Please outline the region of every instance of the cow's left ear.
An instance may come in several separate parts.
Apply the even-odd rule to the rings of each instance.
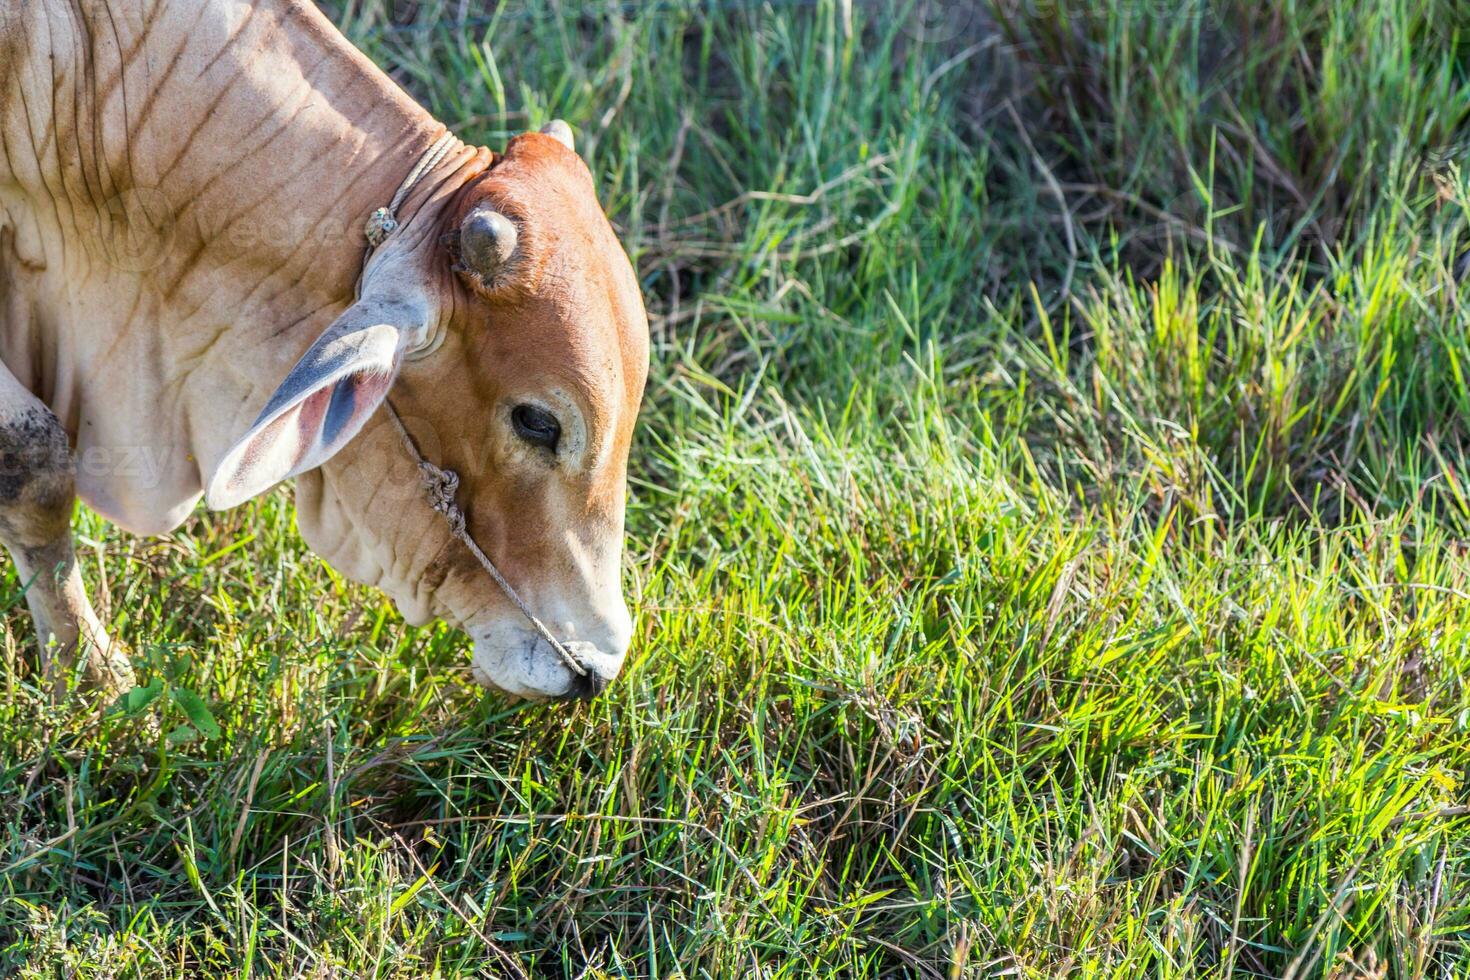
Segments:
[[[348,443],[385,398],[397,374],[405,350],[423,334],[431,314],[422,296],[364,296],[332,323],[290,371],[249,430],[228,451],[209,480],[206,496],[207,507],[218,510],[233,507],[267,490],[283,480],[321,465]]]

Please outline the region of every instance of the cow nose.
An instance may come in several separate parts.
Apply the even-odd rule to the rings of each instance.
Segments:
[[[561,696],[561,700],[576,700],[589,701],[601,695],[618,675],[623,662],[626,643],[617,647],[615,653],[609,653],[602,645],[583,641],[571,640],[563,643],[567,652],[582,669],[581,673],[572,672],[567,689]]]
[[[476,680],[483,685],[498,688],[510,694],[534,700],[587,700],[601,695],[619,674],[627,647],[571,639],[559,641],[566,655],[575,661],[576,669],[544,639],[528,632],[516,622],[485,630],[476,635],[472,660]]]
[[[571,684],[561,699],[571,701],[590,701],[598,697],[608,688],[612,679],[599,673],[594,669],[588,668],[584,674],[574,676]]]

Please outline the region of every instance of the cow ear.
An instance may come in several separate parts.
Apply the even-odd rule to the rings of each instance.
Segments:
[[[267,490],[283,480],[321,465],[348,443],[387,396],[411,339],[421,333],[429,318],[423,304],[400,299],[364,298],[350,307],[314,343],[291,370],[248,431],[227,452],[210,479],[206,494],[207,507],[218,510],[233,507]]]

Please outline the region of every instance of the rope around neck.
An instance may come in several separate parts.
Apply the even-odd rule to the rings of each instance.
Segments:
[[[453,536],[464,544],[506,596],[532,625],[540,637],[550,645],[574,676],[586,677],[589,671],[548,629],[532,611],[469,533],[465,514],[456,501],[460,477],[452,470],[440,467],[424,457],[389,399],[385,397],[383,407],[407,451],[419,470],[421,485],[430,506],[445,519]],[[388,206],[376,209],[369,217],[365,229],[368,244],[363,260],[364,271],[371,255],[398,227],[396,212],[417,183],[445,157],[456,140],[452,133],[447,132],[427,150],[401,185]],[[361,290],[361,274],[358,283],[359,295]]]
[[[447,130],[423,155],[395,193],[388,206],[379,208],[372,212],[364,229],[368,244],[368,256],[398,227],[396,213],[408,195],[421,179],[446,156],[457,138]]]

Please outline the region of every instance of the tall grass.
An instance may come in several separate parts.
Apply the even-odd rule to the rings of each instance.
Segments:
[[[1397,977],[1470,977],[1470,743],[1466,328],[1455,264],[1469,244],[1464,153],[1470,82],[1459,8],[1409,0],[1165,5],[1121,0],[902,6],[816,2],[404,6],[366,0],[333,10],[350,35],[464,137],[494,144],[557,115],[571,120],[655,314],[654,372],[632,469],[627,582],[638,613],[637,652],[607,699],[584,707],[513,705],[468,683],[463,640],[443,628],[408,629],[380,595],[348,585],[302,549],[287,492],[156,541],[129,540],[81,513],[88,576],[151,686],[120,707],[49,704],[26,657],[32,633],[9,570],[0,759],[6,794],[0,864],[0,965],[22,976]]]

